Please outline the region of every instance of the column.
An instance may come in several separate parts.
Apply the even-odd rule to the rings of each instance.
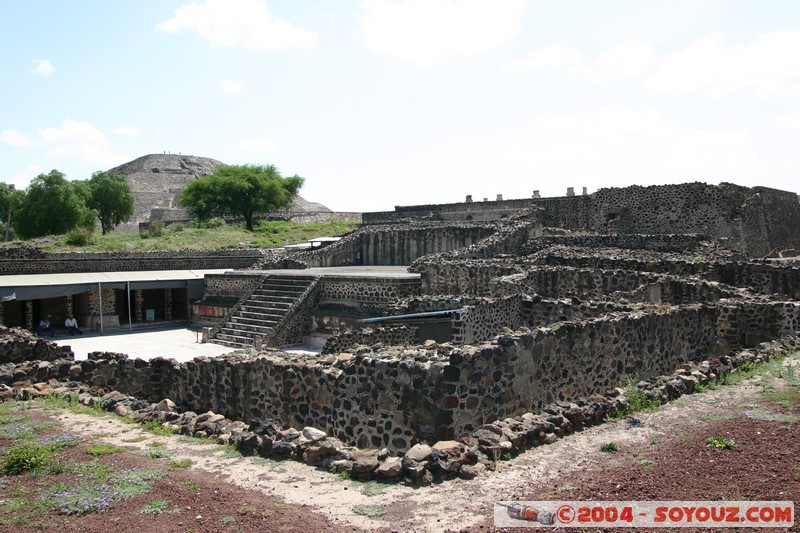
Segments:
[[[33,317],[33,301],[25,301],[25,327],[30,330],[34,330]]]
[[[172,293],[171,288],[165,288],[164,291],[165,315],[165,320],[172,320]]]
[[[143,291],[139,289],[134,290],[134,298],[135,308],[134,315],[135,313],[134,320],[135,322],[140,323],[143,321]]]

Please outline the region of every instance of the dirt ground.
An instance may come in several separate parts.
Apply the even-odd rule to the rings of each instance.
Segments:
[[[52,531],[369,531],[468,532],[493,530],[493,509],[495,501],[580,500],[791,500],[800,509],[800,387],[797,380],[763,375],[743,384],[721,387],[681,398],[653,412],[638,414],[639,425],[617,420],[589,429],[497,464],[496,472],[483,472],[474,480],[452,480],[426,487],[411,487],[394,483],[356,482],[296,462],[244,457],[220,447],[177,436],[157,436],[115,418],[63,412],[54,416],[64,429],[90,440],[124,447],[132,453],[108,456],[108,460],[167,464],[182,459],[192,460],[189,468],[173,469],[146,494],[121,502],[103,513],[55,518],[49,524]],[[736,452],[706,446],[709,437],[724,437],[736,441]],[[170,501],[167,509],[157,514],[144,514],[142,508],[157,498]],[[169,458],[147,459],[133,452],[155,448],[169,450]],[[17,476],[9,477],[9,484],[0,489],[0,498],[9,499]],[[27,523],[6,531],[39,530],[41,525]],[[617,453],[603,453],[601,446],[614,442]],[[767,531],[800,531],[800,524],[791,529],[771,529]],[[80,456],[82,445],[68,450]]]

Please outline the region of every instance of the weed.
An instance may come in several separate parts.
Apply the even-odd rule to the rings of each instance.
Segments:
[[[225,525],[234,524],[236,521],[234,517],[230,516],[225,516],[220,519],[221,524]]]
[[[108,455],[124,452],[124,449],[116,446],[105,444],[95,444],[88,446],[84,449],[84,453],[95,457],[99,456]]]
[[[358,505],[353,508],[353,512],[357,514],[369,517],[375,517],[383,515],[385,512],[384,506],[374,505]]]
[[[687,442],[693,441],[695,438],[695,436],[694,435],[690,435],[686,434],[688,435],[683,435],[680,437],[682,441]]]
[[[624,384],[625,396],[627,398],[629,406],[629,414],[644,411],[650,411],[658,409],[662,404],[658,398],[649,399],[638,389],[638,376],[633,374],[628,376],[626,383]]]
[[[340,481],[348,481],[352,479],[352,474],[348,471],[342,471],[337,474],[337,478],[338,477]]]
[[[557,492],[571,491],[577,489],[577,487],[569,485],[565,485],[557,488]]]
[[[242,453],[237,449],[235,445],[231,444],[226,444],[221,447],[222,449],[223,458],[228,459],[237,459],[242,457]]]
[[[36,472],[41,470],[53,459],[51,450],[49,448],[35,445],[21,444],[7,449],[0,468],[4,474],[15,475],[31,472]]]
[[[179,481],[179,483],[183,485],[187,488],[187,490],[194,492],[199,490],[199,484],[195,482],[191,482],[184,480]]]
[[[604,444],[600,447],[600,451],[602,452],[611,453],[615,453],[619,451],[619,447],[617,444],[613,442],[609,442],[609,443]]]
[[[645,465],[643,468],[644,471],[651,472],[655,469],[654,468],[652,465]]]
[[[714,437],[710,437],[706,439],[705,443],[707,447],[711,447],[717,449],[736,451],[738,447],[734,440],[730,438],[717,435]]]
[[[143,428],[147,431],[156,435],[163,436],[170,436],[176,434],[177,430],[173,428],[161,425],[163,424],[156,420],[151,420],[143,424]]]
[[[650,441],[650,445],[654,446],[658,444],[657,438],[655,437],[651,437]]]
[[[361,493],[369,497],[377,496],[383,494],[383,488],[379,486],[372,484],[367,484],[361,489]]]
[[[192,459],[185,458],[183,459],[182,459],[170,461],[170,467],[173,468],[186,468],[190,467],[193,463]]]
[[[79,474],[84,474],[92,477],[98,481],[104,481],[113,474],[115,470],[113,466],[102,463],[96,459],[91,460],[91,461],[80,463],[71,467],[71,470]]]
[[[129,443],[136,443],[141,442],[147,439],[148,437],[140,435],[140,436],[135,437],[128,439],[122,439],[122,442]]]
[[[738,417],[734,415],[702,415],[698,418],[702,421],[707,422],[717,422],[731,420]]]
[[[174,450],[168,449],[162,446],[154,446],[147,449],[139,450],[133,453],[153,459],[166,458],[171,457],[175,452]]]
[[[141,514],[161,514],[167,512],[177,513],[180,512],[178,509],[173,509],[172,511],[168,511],[169,504],[169,500],[162,498],[156,499],[149,502],[138,512]]]

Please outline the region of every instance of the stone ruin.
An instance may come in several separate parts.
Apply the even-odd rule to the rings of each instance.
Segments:
[[[269,249],[247,269],[206,277],[206,300],[237,302],[214,316],[217,336],[262,286],[288,283],[296,288],[294,300],[285,306],[283,318],[258,340],[265,346],[217,359],[131,361],[117,354],[96,353],[86,362],[8,369],[4,375],[34,374],[38,380],[71,378],[95,387],[95,394],[82,389],[84,401],[101,401],[115,408],[132,398],[153,404],[140,415],[173,423],[189,434],[212,435],[263,455],[282,455],[367,477],[419,479],[474,476],[478,464],[488,468],[502,454],[516,454],[628,409],[623,385],[633,379],[641,394],[663,403],[734,370],[744,361],[756,362],[797,348],[800,343],[800,261],[795,257],[800,246],[800,205],[796,194],[760,188],[687,184],[672,186],[600,190],[592,195],[409,207],[385,213],[365,213],[362,228],[325,248],[308,251]],[[302,271],[314,267],[410,265],[408,278],[302,276]],[[301,343],[316,335],[327,339],[321,355],[294,355],[276,347]],[[241,334],[254,339],[257,328],[241,322]],[[164,410],[152,409],[166,398],[174,405]],[[116,395],[105,399],[99,394],[114,390]]]

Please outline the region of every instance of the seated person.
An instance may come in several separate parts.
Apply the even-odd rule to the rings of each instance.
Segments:
[[[73,315],[70,314],[65,321],[64,325],[72,337],[76,333],[82,336],[83,331],[79,329],[77,322]]]
[[[51,325],[49,319],[50,317],[49,314],[47,318],[42,318],[39,323],[38,330],[38,336],[42,336],[43,331],[46,331],[50,333],[52,337],[55,337],[56,335],[55,329]]]

